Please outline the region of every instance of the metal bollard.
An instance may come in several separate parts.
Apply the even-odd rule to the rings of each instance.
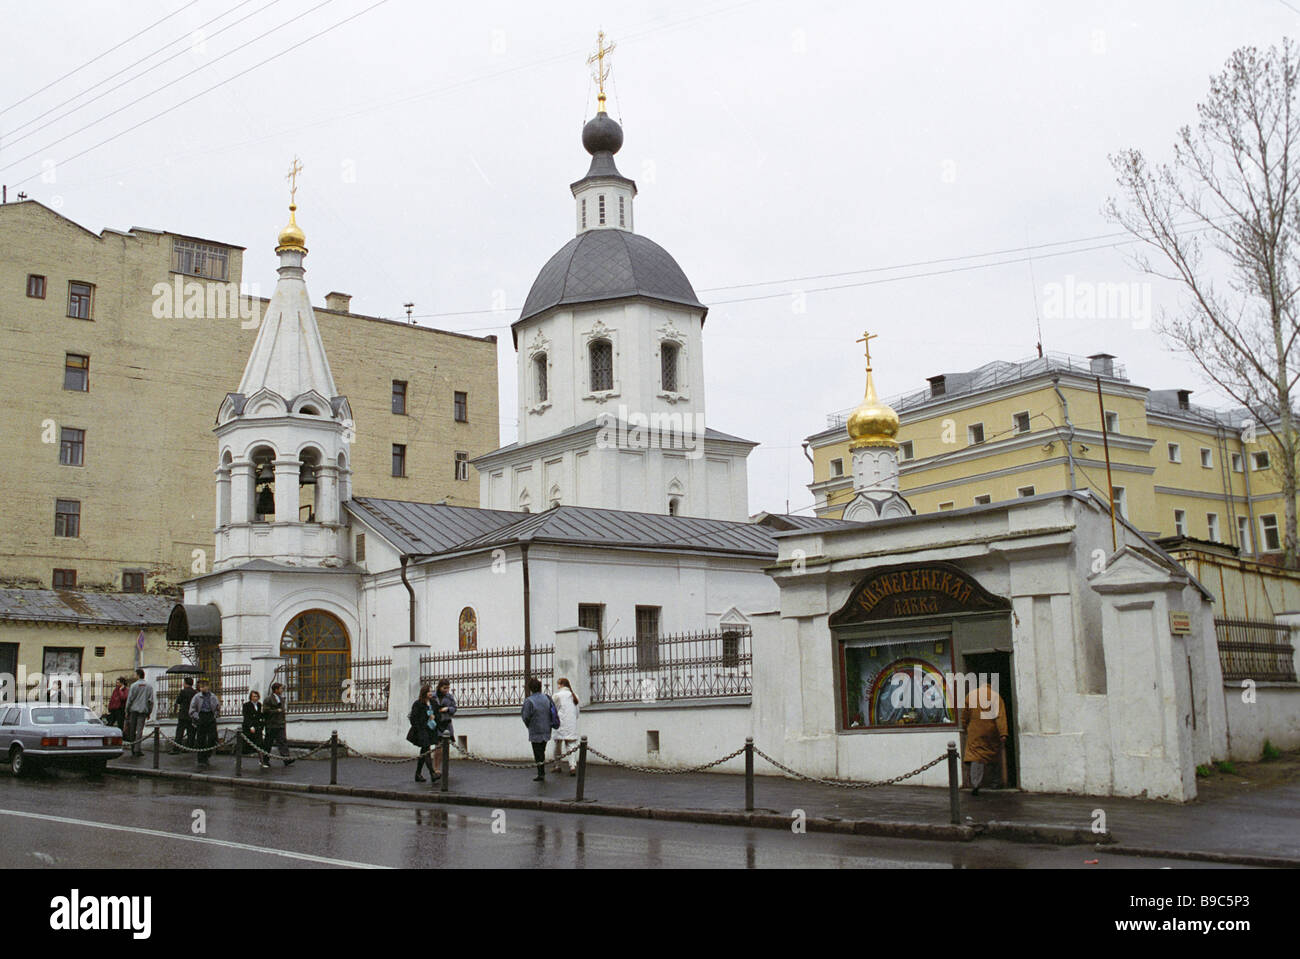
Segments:
[[[152,768],[156,770],[159,769],[160,728],[159,726],[155,726],[153,733],[153,747]]]
[[[579,754],[577,769],[577,778],[575,802],[582,802],[584,797],[587,750],[588,746],[587,735],[583,735],[580,739]]]
[[[244,748],[242,729],[236,733],[235,741],[234,756],[235,760],[234,765],[234,775],[237,779],[242,776],[242,759]]]
[[[451,737],[449,732],[444,731],[441,735],[440,747],[440,765],[441,769],[440,792],[447,792],[449,789],[449,781],[450,775],[449,770],[450,748]]]
[[[337,777],[338,747],[339,743],[337,730],[331,731],[330,746],[330,785],[337,785]]]
[[[950,820],[952,824],[960,824],[959,775],[958,756],[955,741],[949,741],[947,748],[947,756],[949,779]]]
[[[746,737],[745,752],[745,810],[751,813],[754,809],[754,741],[752,737]]]

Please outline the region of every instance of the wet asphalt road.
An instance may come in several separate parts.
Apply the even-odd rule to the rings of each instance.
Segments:
[[[1039,846],[987,840],[953,843],[862,837],[548,813],[326,797],[112,776],[95,781],[70,770],[27,780],[0,777],[0,868],[155,868],[201,863],[211,868],[416,868],[437,865],[447,868],[595,867],[600,868],[949,868],[1016,867],[1102,869],[1206,867],[1203,863],[1115,856],[1086,847]]]

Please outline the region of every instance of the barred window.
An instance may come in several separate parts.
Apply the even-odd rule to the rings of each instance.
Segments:
[[[603,633],[603,620],[604,604],[578,604],[578,627],[588,629]]]
[[[596,340],[590,344],[590,387],[592,391],[604,391],[613,389],[612,363],[612,344],[607,340]]]
[[[637,664],[638,670],[648,670],[657,669],[659,664],[659,640],[661,607],[653,606],[637,606],[635,611],[636,623]]]
[[[535,357],[533,362],[534,368],[535,395],[537,403],[545,403],[548,398],[548,362],[546,353],[542,353]]]
[[[661,376],[663,388],[666,392],[676,392],[678,388],[678,366],[679,348],[676,344],[668,343],[663,343],[661,347]]]
[[[228,250],[223,247],[190,240],[173,239],[172,271],[223,281],[228,279]]]

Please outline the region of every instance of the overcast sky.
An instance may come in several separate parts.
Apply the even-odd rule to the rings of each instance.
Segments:
[[[619,168],[638,182],[637,229],[672,252],[707,305],[705,360],[709,426],[761,442],[750,458],[750,510],[810,507],[810,469],[799,446],[834,411],[855,405],[862,393],[861,330],[872,329],[877,386],[886,396],[922,388],[927,376],[1035,354],[1037,314],[1047,351],[1117,354],[1135,382],[1154,388],[1191,387],[1204,404],[1217,401],[1189,363],[1167,350],[1137,303],[1130,316],[1052,317],[1050,298],[1069,284],[1141,283],[1100,209],[1115,187],[1107,154],[1134,145],[1161,159],[1235,46],[1271,44],[1300,31],[1300,6],[1265,0],[1047,4],[1031,2],[906,4],[828,0],[679,3],[434,3],[411,0],[304,0],[3,3],[0,111],[172,12],[171,18],[0,116],[0,180],[93,230],[149,226],[246,246],[245,277],[267,296],[275,281],[274,237],[285,221],[285,171],[296,152],[303,160],[298,219],[309,239],[308,282],[317,303],[332,289],[352,293],[355,312],[398,318],[409,300],[425,325],[498,336],[502,444],[515,438],[515,357],[507,330],[539,269],[574,232],[570,184],[587,170],[579,130],[596,105],[586,58],[601,27],[616,44],[611,112],[625,126]],[[78,99],[29,126],[21,125],[128,66],[88,98],[156,63],[163,65],[60,121]],[[1152,311],[1178,307],[1177,290],[1155,282],[1149,288]]]

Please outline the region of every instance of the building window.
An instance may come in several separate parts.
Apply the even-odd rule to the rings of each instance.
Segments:
[[[27,276],[27,282],[26,295],[31,298],[45,299],[46,276],[31,274]]]
[[[596,340],[591,343],[589,348],[590,362],[590,388],[592,392],[603,391],[613,390],[612,364],[612,344],[607,340]]]
[[[913,440],[904,441],[899,444],[900,458],[905,461],[914,459],[914,453]]]
[[[841,477],[844,475],[843,460],[842,458],[837,458],[830,460],[830,473],[832,477]]]
[[[1126,488],[1112,486],[1111,491],[1112,498],[1116,515],[1128,519],[1127,509],[1126,492]]]
[[[407,411],[407,389],[408,385],[406,381],[402,381],[392,380],[392,413],[398,415],[406,415]]]
[[[991,494],[981,494],[975,496],[973,501],[975,505],[987,505],[991,503]]]
[[[1251,542],[1249,518],[1245,516],[1237,516],[1238,546],[1241,553],[1251,553]]]
[[[1119,421],[1118,414],[1113,411],[1105,411],[1105,431],[1108,433],[1117,433],[1119,429]]]
[[[669,343],[662,343],[661,348],[661,378],[663,390],[667,392],[678,392],[678,368],[679,346]]]
[[[587,227],[587,209],[586,198],[584,197],[580,202],[580,225],[583,230]]]
[[[673,516],[679,516],[681,497],[679,496],[670,496],[668,502],[668,515]]]
[[[953,510],[955,504],[954,501],[949,501],[938,504],[938,510],[943,511]]]
[[[80,501],[58,499],[56,503],[55,528],[55,537],[74,538],[79,537],[80,525]]]
[[[650,670],[657,669],[659,664],[659,640],[661,607],[637,605],[635,612],[637,670]]]
[[[391,475],[394,477],[406,477],[406,445],[402,444],[392,444],[392,471]]]
[[[1208,469],[1213,467],[1213,461],[1212,450],[1209,448],[1200,448],[1200,458],[1201,466]]]
[[[77,573],[75,569],[53,569],[52,586],[55,589],[65,589],[69,590],[76,589],[77,583]]]
[[[953,645],[949,634],[941,633],[928,636],[916,636],[900,641],[896,636],[882,641],[874,639],[849,640],[840,643],[842,722],[844,729],[879,727],[950,726],[958,722],[957,705],[945,680],[954,674]]]
[[[1268,469],[1270,465],[1270,459],[1268,451],[1260,451],[1252,454],[1252,470],[1257,471]]]
[[[968,445],[975,445],[981,444],[985,441],[984,432],[984,428],[982,423],[976,423],[968,427]]]
[[[625,198],[620,195],[618,199],[619,217],[619,227],[625,227]]]
[[[63,390],[88,392],[89,387],[88,382],[89,357],[70,353],[65,355],[65,373]]]
[[[1181,463],[1181,448],[1179,443],[1168,443],[1167,447],[1169,463]]]
[[[454,479],[458,481],[467,481],[469,477],[468,451],[456,451],[454,455]]]
[[[354,538],[354,560],[357,562],[364,562],[366,558],[366,541],[365,534],[357,532]]]
[[[141,571],[124,571],[122,575],[122,591],[128,593],[143,593],[145,590],[145,573]]]
[[[1262,547],[1265,552],[1276,552],[1282,549],[1278,522],[1276,514],[1266,514],[1259,517]]]
[[[295,700],[300,703],[319,702],[340,703],[348,690],[345,684],[350,672],[350,641],[345,627],[338,618],[322,610],[311,610],[295,616],[285,627],[281,637],[280,654],[287,662],[276,671],[276,681],[283,680]]]
[[[69,282],[68,317],[89,320],[91,316],[93,287],[88,284],[77,282]]]
[[[1219,520],[1217,513],[1206,513],[1207,523],[1208,539],[1215,542],[1220,540]]]
[[[1186,514],[1185,510],[1179,509],[1174,509],[1174,524],[1175,534],[1179,536],[1187,536],[1186,521]]]
[[[467,392],[454,391],[454,421],[464,423],[468,422],[468,403]]]
[[[1017,493],[1018,497],[1031,497],[1035,495],[1035,487],[1031,485],[1018,488]]]
[[[60,465],[79,466],[84,466],[84,448],[85,430],[62,427],[60,433]]]
[[[228,249],[191,240],[173,239],[172,271],[223,281],[228,280]]]
[[[578,604],[578,627],[593,630],[599,634],[603,635],[603,620],[604,604]]]
[[[548,401],[548,356],[543,353],[536,356],[533,361],[535,403],[540,404]]]
[[[599,225],[606,225],[605,195],[598,195],[598,221]]]
[[[1030,413],[1026,410],[1018,413],[1014,414],[1013,419],[1014,427],[1017,433],[1029,433],[1031,428],[1030,421]]]
[[[1239,473],[1243,473],[1243,462],[1241,454],[1237,453],[1231,453],[1231,468],[1233,472]]]

